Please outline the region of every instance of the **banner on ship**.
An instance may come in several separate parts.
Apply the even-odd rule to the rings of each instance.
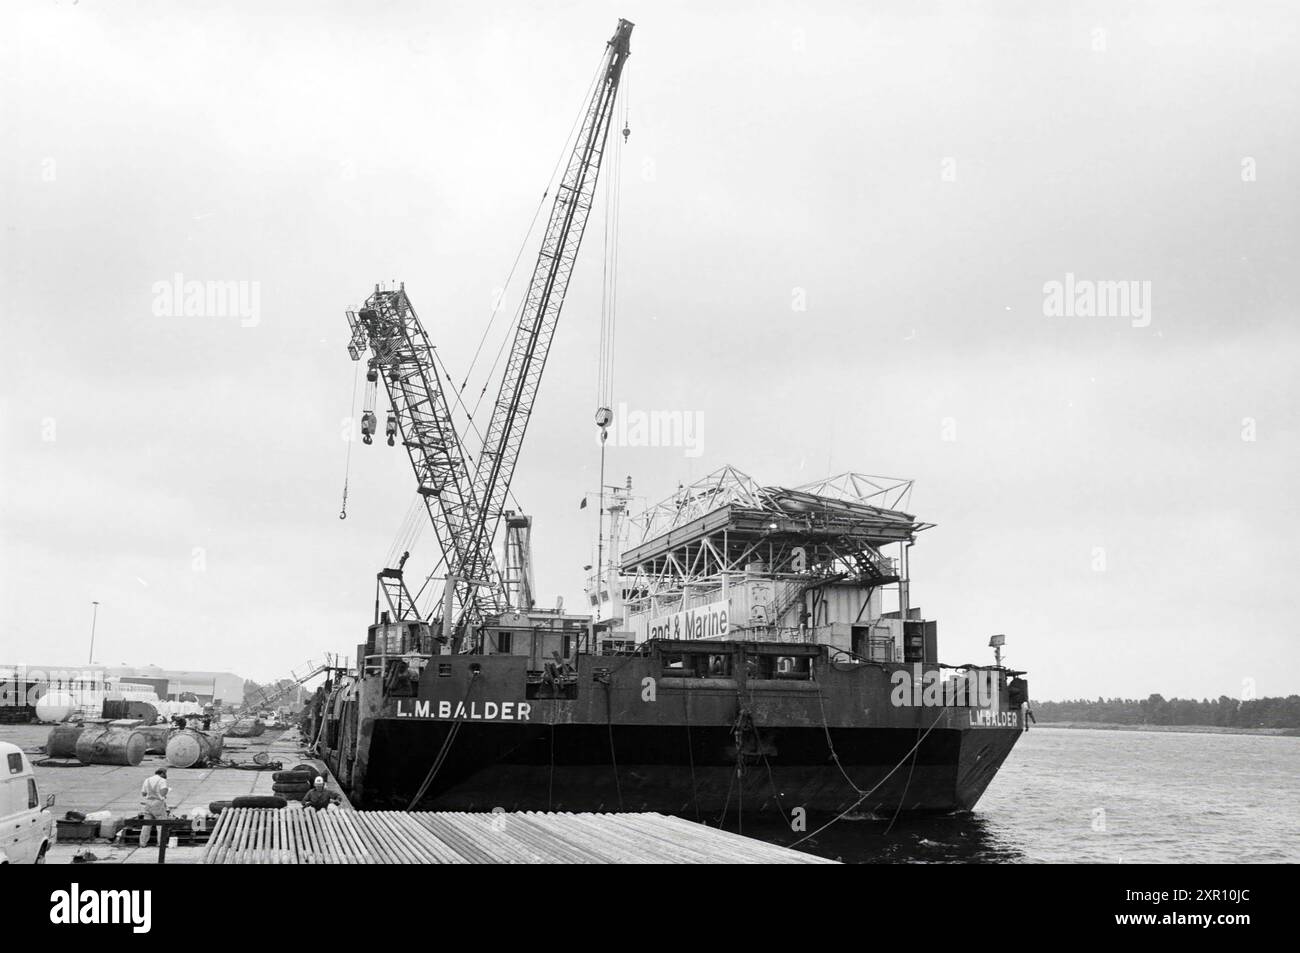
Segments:
[[[648,625],[648,637],[654,639],[687,639],[720,638],[728,635],[730,607],[727,599],[688,609],[651,619]]]

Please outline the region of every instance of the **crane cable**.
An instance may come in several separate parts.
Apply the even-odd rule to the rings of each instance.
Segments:
[[[624,94],[625,120],[622,141],[615,139],[615,157],[605,182],[604,250],[602,268],[602,290],[596,401],[597,405],[597,423],[600,428],[600,460],[597,517],[598,521],[596,571],[596,618],[601,619],[605,577],[604,554],[604,537],[606,450],[609,423],[612,419],[614,349],[616,325],[617,282],[619,251],[619,223],[623,148],[630,133],[626,99]]]
[[[587,111],[587,104],[604,71],[605,54],[603,51],[580,108],[564,140],[559,154],[507,276],[472,359],[458,388],[435,346],[433,350],[434,358],[452,392],[455,403],[465,415],[469,428],[480,441],[479,457],[484,452],[485,437],[475,421],[489,385],[511,339],[510,331],[520,320],[527,298],[521,300],[513,322],[508,327],[473,408],[467,408],[463,395],[493,327],[513,277],[536,228],[542,210],[559,175],[565,158],[572,150],[571,144]],[[391,565],[397,553],[411,551],[422,533],[424,524],[418,514],[423,507],[421,498],[416,496],[394,539],[388,561]],[[445,551],[414,598],[418,601],[436,572],[446,561]],[[506,490],[517,509],[523,510],[512,488]],[[457,432],[458,450],[468,459],[468,454]]]
[[[495,303],[490,319],[460,386],[459,391],[463,392],[476,365],[498,314],[518,265],[530,241],[545,203],[557,181],[564,160],[572,151],[572,143],[583,119],[587,113],[589,100],[604,71],[605,52],[601,57],[578,112],[564,140],[543,193],[533,214],[532,220],[516,255],[499,298]],[[466,412],[472,421],[476,417],[490,383],[512,336],[509,332],[517,325],[526,301],[526,295],[515,314],[515,319],[507,328],[493,363],[489,369],[473,409]]]
[[[560,172],[565,156],[571,152],[571,143],[586,112],[586,103],[600,78],[605,57],[603,52],[598,67],[592,78],[580,109],[563,142],[562,147],[507,276],[472,359],[458,387],[436,348],[433,348],[433,355],[452,393],[455,404],[464,414],[470,429],[479,440],[481,456],[486,438],[475,421],[491,381],[511,338],[510,330],[517,325],[527,299],[521,300],[513,321],[508,327],[473,408],[467,408],[463,395],[490,334],[518,266],[535,230],[542,210]],[[423,522],[418,522],[412,535],[405,521],[394,542],[389,558],[400,552],[412,550],[423,529]],[[433,576],[446,561],[445,552],[420,589],[422,594]],[[469,471],[467,451],[457,432],[458,449],[466,459],[466,471]],[[524,510],[510,487],[509,496],[518,511]],[[411,513],[420,509],[413,504]]]
[[[350,472],[350,460],[354,434],[356,398],[361,361],[357,361],[354,365],[354,383],[350,407],[350,414],[348,420],[347,450],[345,464],[345,477],[342,496],[341,510],[339,516],[339,520],[345,520],[347,516],[347,501]]]
[[[614,346],[617,320],[617,292],[620,248],[619,239],[621,211],[621,177],[624,146],[630,133],[627,101],[624,94],[625,122],[621,141],[615,140],[615,158],[605,183],[606,191],[604,234],[604,256],[602,278],[602,295],[597,388],[597,407],[610,408],[613,397],[613,372],[615,352]]]

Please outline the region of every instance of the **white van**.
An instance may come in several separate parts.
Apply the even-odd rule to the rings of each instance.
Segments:
[[[54,795],[50,795],[42,806],[32,766],[21,749],[13,744],[0,741],[0,865],[11,864],[44,863],[52,840]]]

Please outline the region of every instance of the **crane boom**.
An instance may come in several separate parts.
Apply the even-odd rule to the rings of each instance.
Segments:
[[[500,576],[490,545],[485,558],[470,560],[479,507],[473,499],[463,449],[449,410],[444,383],[434,360],[433,346],[402,285],[394,291],[376,289],[358,314],[347,313],[354,335],[348,351],[357,361],[368,346],[373,352],[369,367],[381,373],[396,421],[396,426],[416,476],[417,490],[423,500],[440,547],[447,558],[450,576],[458,565],[473,561],[489,585],[484,592],[463,583],[461,606],[475,614],[502,610]],[[413,610],[408,597],[406,607]]]
[[[358,313],[347,312],[353,336],[347,348],[354,361],[372,349],[369,374],[384,371],[384,384],[393,409],[388,432],[400,434],[416,475],[417,485],[447,564],[446,585],[455,580],[453,611],[457,626],[506,609],[505,589],[493,545],[550,346],[591,208],[623,68],[630,53],[629,41],[633,24],[622,18],[608,43],[594,89],[557,191],[488,428],[472,473],[467,464],[461,437],[455,429],[431,342],[402,287],[395,291],[376,289]],[[513,582],[520,594],[531,589],[520,580]],[[390,584],[402,587],[399,569]]]
[[[495,538],[553,336],[592,205],[622,72],[630,51],[631,22],[621,19],[608,45],[604,63],[554,202],[493,411],[475,467],[471,495],[481,506],[475,544],[470,550],[480,561],[492,555],[491,541]],[[466,570],[471,576],[484,572],[477,564]]]

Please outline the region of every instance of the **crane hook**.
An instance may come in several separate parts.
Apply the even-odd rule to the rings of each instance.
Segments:
[[[347,499],[348,485],[345,479],[345,484],[343,491],[341,510],[338,518],[344,521],[347,517],[346,507]]]
[[[630,126],[625,119],[625,126],[622,133],[626,144],[630,136]]]

